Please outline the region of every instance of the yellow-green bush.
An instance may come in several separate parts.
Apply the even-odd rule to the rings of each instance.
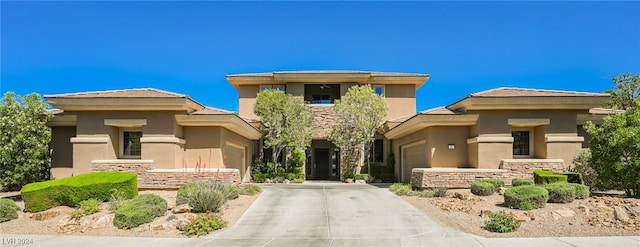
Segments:
[[[79,202],[89,199],[96,199],[100,201],[105,201],[111,198],[114,190],[122,192],[126,198],[132,198],[137,195],[137,175],[133,173],[121,172],[94,172],[66,178],[28,184],[23,187],[21,192],[25,205],[25,210],[29,212],[36,212],[43,211],[56,206],[68,206],[73,207],[77,206]]]
[[[540,186],[524,185],[510,188],[505,191],[504,196],[504,203],[506,207],[524,210],[528,210],[545,207],[546,203],[549,198],[549,192],[544,188]]]
[[[17,210],[19,210],[19,208],[13,200],[5,198],[0,198],[0,223],[3,222],[18,218],[18,215]]]

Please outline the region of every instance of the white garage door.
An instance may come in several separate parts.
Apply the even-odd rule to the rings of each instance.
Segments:
[[[419,141],[406,145],[402,146],[401,174],[401,178],[400,178],[403,183],[409,183],[411,179],[411,172],[413,168],[427,167],[427,156],[426,141]]]

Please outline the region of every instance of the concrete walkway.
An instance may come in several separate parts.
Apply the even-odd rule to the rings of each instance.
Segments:
[[[89,246],[93,245],[108,246],[477,246],[481,247],[506,246],[640,246],[640,236],[630,237],[548,238],[485,238],[442,227],[433,221],[420,211],[385,189],[369,185],[362,185],[335,183],[312,183],[299,185],[266,185],[262,194],[245,213],[234,226],[227,230],[202,238],[185,239],[64,236],[1,235],[0,246],[25,246],[12,242],[18,239],[33,239],[31,246]]]

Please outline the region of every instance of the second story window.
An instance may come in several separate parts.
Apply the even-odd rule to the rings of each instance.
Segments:
[[[285,85],[279,84],[277,85],[261,85],[260,90],[261,91],[269,90],[271,89],[279,91],[285,91]]]
[[[383,85],[374,85],[373,88],[374,92],[378,95],[380,96],[384,96],[384,90],[385,92],[384,88],[385,89]]]
[[[340,84],[304,84],[304,99],[307,103],[314,104],[333,104],[336,99],[340,99]]]

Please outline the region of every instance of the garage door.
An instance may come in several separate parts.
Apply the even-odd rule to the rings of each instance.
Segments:
[[[427,167],[427,162],[426,158],[427,156],[426,141],[419,141],[403,146],[401,150],[402,151],[401,170],[401,179],[403,183],[409,183],[411,178],[411,170],[414,168]]]
[[[226,168],[233,168],[237,169],[242,173],[243,171],[242,166],[243,168],[244,162],[244,148],[240,148],[239,146],[226,144],[226,159],[225,164]]]

